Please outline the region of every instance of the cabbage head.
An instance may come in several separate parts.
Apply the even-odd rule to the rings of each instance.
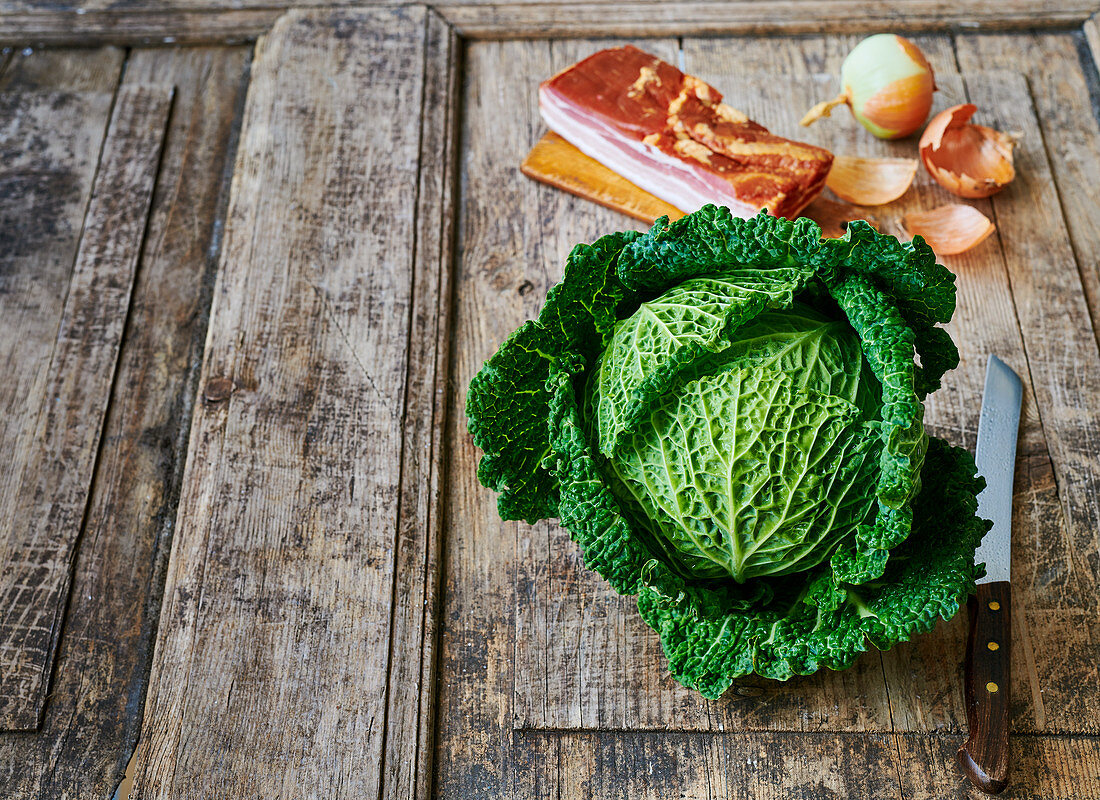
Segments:
[[[815,223],[767,216],[739,220],[722,208],[708,206],[673,223],[662,217],[648,233],[614,233],[571,251],[562,282],[550,291],[540,315],[514,332],[472,381],[467,398],[468,429],[483,452],[478,478],[497,492],[502,519],[558,518],[583,550],[585,562],[622,594],[636,595],[640,614],[659,634],[674,677],[708,697],[718,697],[737,678],[752,673],[778,679],[848,666],[870,646],[884,649],[955,615],[983,571],[972,559],[988,524],[974,516],[981,480],[968,453],[925,434],[923,399],[958,362],[958,352],[942,327],[955,310],[954,278],[919,237],[907,244],[854,221],[841,239],[823,239]]]

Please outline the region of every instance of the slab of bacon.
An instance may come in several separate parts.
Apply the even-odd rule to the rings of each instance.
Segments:
[[[777,216],[794,217],[821,192],[833,158],[827,150],[776,136],[723,102],[721,94],[706,83],[633,46],[602,50],[540,84],[539,106],[546,125],[577,148],[645,190],[684,211],[694,211],[708,203],[728,206],[736,215],[753,216],[764,207]]]

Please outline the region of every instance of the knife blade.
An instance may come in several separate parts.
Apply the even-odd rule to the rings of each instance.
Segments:
[[[957,758],[970,780],[983,791],[997,794],[1007,786],[1010,764],[1009,758],[1011,631],[1011,529],[1013,482],[1023,385],[1018,376],[992,353],[988,358],[975,459],[979,474],[986,478],[987,485],[978,498],[978,516],[992,521],[993,525],[976,552],[975,559],[986,563],[986,576],[978,581],[977,594],[968,601],[969,625],[964,684],[969,737],[958,751]]]

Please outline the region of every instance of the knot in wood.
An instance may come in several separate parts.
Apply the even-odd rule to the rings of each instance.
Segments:
[[[231,395],[235,387],[232,379],[222,377],[212,379],[207,382],[203,392],[204,400],[209,403],[214,403],[224,401]]]

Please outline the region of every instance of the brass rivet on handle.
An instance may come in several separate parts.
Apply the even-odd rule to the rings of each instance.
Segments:
[[[992,601],[988,603],[988,608],[993,611],[997,611],[1001,608],[999,602],[995,601]]]
[[[991,693],[996,693],[999,689],[998,685],[994,682],[987,682],[986,687],[987,691]]]
[[[999,649],[999,645],[996,641],[991,641],[986,645],[990,651],[995,651]]]

